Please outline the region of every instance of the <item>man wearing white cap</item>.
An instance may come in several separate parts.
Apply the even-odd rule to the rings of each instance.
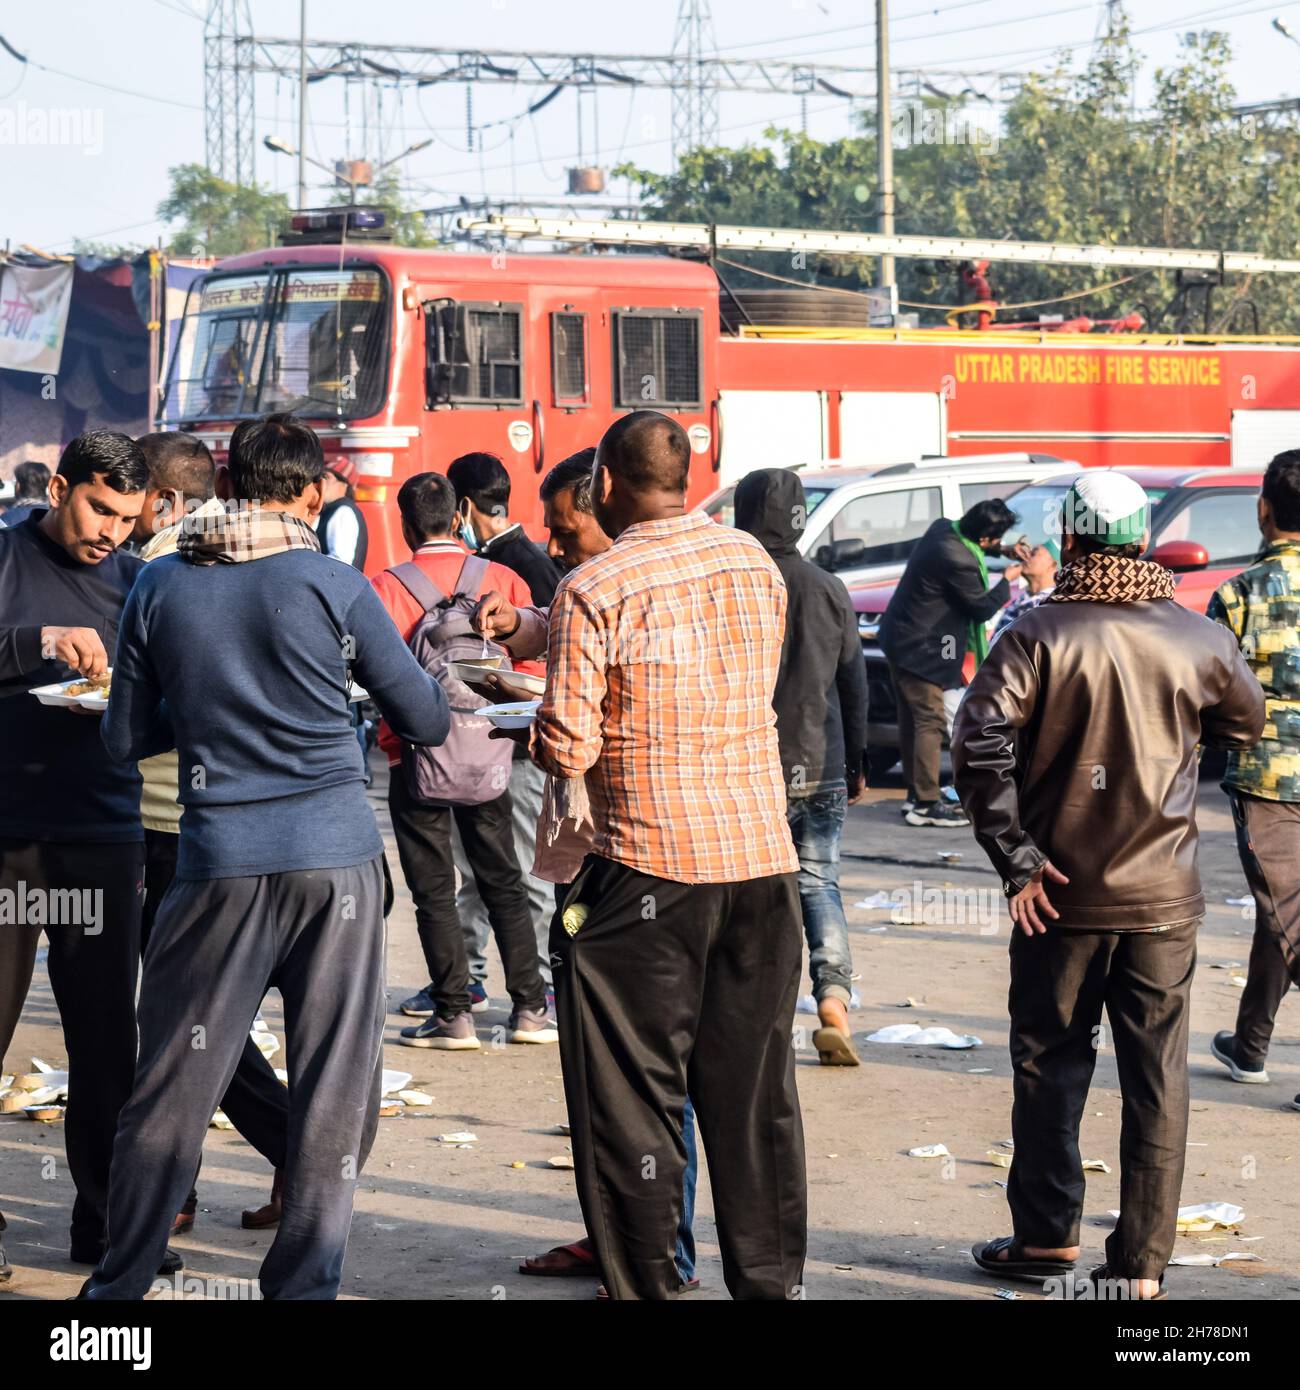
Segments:
[[[1009,998],[1015,1156],[1007,1187],[1015,1235],[984,1242],[971,1252],[982,1269],[1000,1279],[1070,1280],[1078,1258],[1084,1190],[1077,1135],[1107,1014],[1121,1086],[1121,1214],[1101,1265],[1091,1273],[1098,1295],[1156,1299],[1173,1246],[1186,1147],[1188,1001],[1204,900],[1198,875],[1195,815],[1198,742],[1238,749],[1254,744],[1263,726],[1264,700],[1230,632],[1173,602],[1174,576],[1140,557],[1147,540],[1148,500],[1142,488],[1124,474],[1098,470],[1078,477],[1062,507],[1061,573],[1052,595],[1002,633],[971,685],[956,720],[952,749],[958,789],[976,835],[1003,881],[1012,921]]]

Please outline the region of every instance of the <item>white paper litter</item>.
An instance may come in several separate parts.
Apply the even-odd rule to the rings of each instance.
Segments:
[[[1254,906],[1254,900],[1253,896],[1246,896],[1231,898],[1224,899],[1225,905],[1240,907]]]
[[[944,1027],[923,1028],[914,1024],[900,1024],[887,1026],[867,1036],[866,1041],[886,1044],[920,1046],[934,1046],[947,1049],[964,1050],[982,1046],[982,1040],[974,1035],[959,1035]]]
[[[434,1105],[434,1096],[418,1090],[402,1089],[397,1092],[397,1098],[406,1104],[415,1107],[428,1107]]]
[[[1108,1174],[1112,1171],[1109,1165],[1103,1159],[1097,1158],[1095,1159],[1084,1159],[1081,1164],[1083,1171],[1097,1171]]]
[[[1233,1228],[1241,1224],[1245,1218],[1244,1209],[1231,1203],[1221,1202],[1209,1202],[1179,1207],[1177,1214],[1177,1229],[1181,1232],[1203,1232],[1212,1230],[1218,1227]],[[1120,1213],[1117,1211],[1110,1211],[1110,1215],[1118,1221]]]
[[[916,1147],[909,1150],[907,1155],[917,1158],[937,1158],[950,1156],[950,1152],[942,1142],[936,1144]]]
[[[885,908],[890,908],[894,906],[894,896],[890,891],[882,890],[853,904],[855,908],[870,910]]]
[[[1247,1261],[1258,1262],[1263,1257],[1247,1252],[1229,1252],[1220,1256],[1209,1254],[1179,1255],[1170,1259],[1169,1264],[1181,1266],[1214,1267],[1232,1261]]]
[[[438,1142],[446,1144],[463,1145],[469,1145],[477,1142],[477,1136],[469,1131],[457,1131],[438,1136]]]
[[[411,1073],[385,1069],[382,1073],[381,1086],[381,1094],[387,1096],[403,1089],[409,1085],[413,1078]]]
[[[1243,961],[1233,961],[1215,962],[1210,964],[1211,969],[1227,970],[1243,968]]]

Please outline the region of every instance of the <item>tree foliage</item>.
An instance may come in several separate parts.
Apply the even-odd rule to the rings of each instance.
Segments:
[[[1300,132],[1292,118],[1240,116],[1228,72],[1231,51],[1225,34],[1208,32],[1184,36],[1176,63],[1153,71],[1150,109],[1137,112],[1131,94],[1141,61],[1122,22],[1077,72],[1060,62],[1049,71],[1030,76],[995,130],[958,104],[933,101],[898,112],[891,135],[895,148],[896,229],[917,234],[1247,251],[1294,259],[1300,242]],[[778,227],[874,229],[877,184],[875,119],[866,116],[861,135],[823,143],[789,130],[768,129],[765,144],[691,151],[671,176],[625,165],[619,171],[639,186],[645,217]],[[1129,276],[1126,283],[1076,299],[1001,313],[1003,321],[1057,313],[1115,317],[1140,304],[1161,329],[1199,330],[1204,301],[1196,290],[1189,304],[1196,314],[1179,319],[1173,275],[993,263],[990,273],[994,295],[1004,306],[1055,298]],[[1250,332],[1245,296],[1258,307],[1260,331],[1300,331],[1300,287],[1292,276],[1235,277],[1215,292],[1212,326]],[[756,270],[843,287],[869,285],[875,277],[874,261],[808,257],[806,267],[792,266],[790,256],[746,256]],[[896,262],[901,299],[934,306],[966,302],[954,266],[906,260]],[[937,309],[922,313],[923,323],[943,318]],[[733,284],[747,276],[723,267]]]
[[[223,257],[274,245],[290,214],[287,196],[255,186],[246,188],[223,180],[200,164],[185,164],[170,169],[171,190],[158,206],[157,216],[168,223],[181,223],[170,239],[168,248],[173,255]]]

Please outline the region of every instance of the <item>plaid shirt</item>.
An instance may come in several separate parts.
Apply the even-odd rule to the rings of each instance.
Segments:
[[[594,829],[592,852],[651,875],[683,883],[736,882],[798,870],[786,816],[786,798],[771,702],[780,660],[786,608],[785,587],[775,566],[755,538],[717,524],[700,512],[630,526],[609,550],[580,566],[562,581],[550,610],[547,690],[531,735],[534,757],[554,778],[571,779],[585,774]]]
[[[296,549],[321,550],[320,542],[312,525],[277,509],[265,509],[255,503],[252,507],[227,507],[216,513],[201,509],[186,516],[180,523],[175,549],[182,558],[197,565],[247,562]]]

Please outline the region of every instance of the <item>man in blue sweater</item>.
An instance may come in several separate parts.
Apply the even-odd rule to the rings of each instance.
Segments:
[[[140,1050],[134,1089],[119,1124],[109,1196],[109,1249],[82,1294],[91,1299],[139,1299],[148,1290],[172,1221],[191,1184],[209,1118],[230,1081],[263,993],[276,986],[285,1000],[290,1107],[282,1221],[261,1269],[261,1293],[268,1299],[332,1299],[339,1287],[356,1182],[374,1137],[379,1102],[384,1012],[381,839],[365,794],[361,753],[348,716],[347,687],[355,674],[403,741],[438,745],[450,728],[446,697],[411,655],[367,580],[353,567],[322,555],[311,520],[321,507],[323,456],[316,434],[290,416],[274,415],[237,426],[230,444],[225,515],[187,521],[175,555],[157,559],[141,574],[124,610],[112,694],[101,732],[112,756],[131,763],[175,745],[179,754],[182,815],[176,878],[158,912],[147,951],[139,1006]]]
[[[93,1266],[102,1254],[111,1156],[119,1113],[130,1092],[136,1052],[135,1010],[144,854],[137,767],[113,761],[100,740],[97,716],[41,704],[27,692],[55,681],[102,676],[110,664],[124,603],[141,563],[122,549],[144,505],[147,465],[138,447],[124,434],[91,431],[67,445],[49,487],[49,504],[0,534],[0,1063],[8,1049],[25,1000],[42,930],[49,944],[48,970],[64,1033],[70,1071],[66,1132],[68,1167],[76,1188],[71,1225],[71,1259]],[[0,1282],[9,1271],[0,1250]]]

